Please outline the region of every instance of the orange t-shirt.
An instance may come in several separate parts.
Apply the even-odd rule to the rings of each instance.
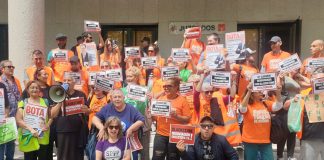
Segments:
[[[189,105],[186,99],[187,98],[181,97],[183,96],[179,96],[175,99],[171,100],[171,107],[172,109],[176,109],[176,114],[179,115],[184,116],[191,117],[191,115]],[[169,136],[170,134],[170,125],[173,124],[184,124],[179,121],[173,118],[159,117],[157,117],[157,133],[163,136]],[[160,100],[167,100],[167,96],[163,96],[158,99]]]
[[[308,78],[311,78],[311,74],[312,74],[310,70],[309,70],[307,66],[309,61],[309,60],[314,59],[315,59],[317,58],[309,57],[308,58],[304,60],[302,66],[300,70],[300,73]],[[318,58],[324,58],[324,53],[323,55]]]
[[[121,58],[120,53],[116,53],[110,54],[102,53],[100,56],[100,63],[104,61],[109,61],[111,63],[112,67],[112,68],[116,68],[118,67],[119,69],[120,65],[119,66]]]
[[[103,97],[104,98],[98,99],[96,95],[94,95],[91,100],[89,108],[90,108],[89,119],[88,123],[89,129],[91,128],[92,120],[93,116],[95,116],[95,114],[101,110],[101,108],[105,106],[109,100],[110,99],[108,95]]]
[[[152,91],[151,91],[154,95],[159,93],[163,91],[163,85],[164,83],[161,78],[153,78],[153,80]]]
[[[28,81],[34,80],[34,75],[36,71],[37,67],[36,69],[36,66],[30,66],[32,67],[28,67],[25,71],[25,84],[29,82]],[[48,74],[47,83],[50,87],[53,84],[54,80],[54,75],[53,70],[49,67],[45,66],[43,67],[45,71]]]
[[[270,143],[270,134],[271,120],[270,113],[272,106],[273,102],[271,101],[265,101],[267,108],[266,108],[262,102],[255,102],[251,105],[248,105],[246,113],[243,113],[244,118],[243,125],[242,141],[244,142],[251,143]]]
[[[60,49],[56,48],[58,49],[53,49],[49,54],[48,60],[54,73],[55,82],[56,81],[62,82],[63,80],[63,75],[66,70],[67,72],[70,67],[69,59],[75,54],[72,51],[68,50],[67,53],[67,57],[64,61],[63,59],[58,61],[59,60],[55,60],[53,53],[54,53],[60,50]]]
[[[86,96],[87,98],[89,93],[88,81],[89,79],[88,72],[83,69],[84,70],[81,70],[79,71],[80,75],[80,81],[78,82],[76,82],[74,89],[77,90],[82,91]],[[72,72],[71,70],[70,72]]]
[[[273,54],[271,50],[270,52],[266,53],[263,58],[261,65],[265,67],[265,70],[267,73],[272,72],[277,72],[279,64],[282,60],[287,58],[290,57],[290,53],[283,51],[282,50],[280,54]]]
[[[240,65],[241,64],[234,64],[233,66],[233,70],[238,73],[241,72],[239,79],[238,94],[239,97],[242,97],[250,81],[252,75],[259,72],[258,69],[254,68],[255,67],[248,66],[244,64]]]
[[[193,62],[196,66],[197,65],[201,54],[202,54],[205,49],[205,44],[201,41],[198,39],[187,39],[184,44],[183,48],[188,48]],[[192,67],[190,63],[187,68],[187,69],[192,70]]]

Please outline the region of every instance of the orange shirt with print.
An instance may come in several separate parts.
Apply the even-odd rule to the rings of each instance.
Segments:
[[[309,57],[308,58],[304,60],[302,66],[300,70],[300,73],[308,78],[311,78],[312,73],[309,71],[307,66],[310,59],[311,61],[311,59],[315,59],[317,58]],[[323,54],[318,58],[324,58],[324,54]]]
[[[68,53],[66,61],[58,61],[53,58],[52,58],[50,62],[51,66],[52,69],[54,73],[54,77],[55,81],[62,82],[63,80],[63,75],[66,70],[67,72],[70,67],[69,59],[73,56],[74,56],[74,53],[70,50],[68,50]],[[51,52],[52,54],[56,52],[56,51],[60,49],[53,49]]]
[[[277,72],[278,70],[279,62],[283,61],[282,60],[287,58],[291,56],[290,53],[283,51],[282,50],[280,54],[275,54],[271,51],[267,53],[266,53],[263,58],[261,65],[265,67],[265,70],[267,73],[272,72]]]
[[[186,39],[184,44],[183,48],[188,48],[193,62],[196,66],[197,65],[201,54],[204,52],[205,48],[205,44],[201,41],[198,39]],[[192,70],[192,68],[191,64],[188,64],[188,65],[187,69]]]
[[[29,81],[34,80],[34,75],[37,69],[36,66],[30,66],[32,67],[28,67],[25,71],[25,74],[28,76],[24,79],[28,81],[25,82],[26,85],[28,82]],[[53,71],[50,67],[46,66],[43,67],[46,73],[48,74],[47,83],[49,86],[53,85],[54,81],[54,75]]]
[[[252,75],[259,72],[259,70],[253,67],[243,64],[242,65],[238,64],[234,64],[233,66],[233,70],[238,73],[240,73],[239,81],[238,92],[238,96],[241,97],[242,97],[250,81]]]
[[[110,97],[109,95],[102,97],[104,98],[98,99],[96,95],[94,95],[91,100],[90,103],[89,107],[90,109],[89,117],[88,126],[90,130],[92,123],[92,119],[94,115],[95,117],[95,114],[101,110],[101,108],[105,106],[110,99],[109,97]]]
[[[83,69],[79,71],[81,77],[79,78],[81,78],[79,83],[76,83],[74,89],[77,90],[82,91],[86,96],[87,97],[88,97],[89,91],[88,82],[89,78],[88,73],[85,69]],[[72,72],[71,70],[70,72]]]
[[[100,63],[104,62],[105,61],[109,61],[111,64],[113,69],[114,68],[118,68],[120,67],[120,63],[121,57],[119,53],[115,53],[111,54],[102,53],[100,56]]]
[[[171,101],[171,108],[176,110],[176,115],[191,117],[191,115],[189,105],[185,97],[179,96],[178,97],[172,100]],[[174,118],[158,117],[156,118],[157,124],[157,128],[156,132],[161,135],[164,136],[169,136],[170,134],[170,125],[173,124],[183,124],[183,123]],[[163,96],[158,99],[160,100],[167,100],[167,96]]]
[[[270,143],[270,134],[271,120],[270,113],[272,108],[273,102],[274,101],[265,101],[266,106],[267,105],[267,109],[266,107],[262,102],[255,102],[251,105],[247,105],[247,112],[243,114],[244,118],[243,125],[242,142],[253,143]]]

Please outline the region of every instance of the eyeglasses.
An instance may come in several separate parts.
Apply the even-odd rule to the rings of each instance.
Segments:
[[[172,85],[163,85],[163,88],[171,88],[175,86]]]
[[[119,128],[119,126],[109,126],[108,128],[112,130],[113,129],[114,129],[118,130]]]
[[[204,92],[207,96],[209,94],[213,94],[214,91],[206,91]]]
[[[200,124],[201,128],[204,129],[212,129],[213,128],[213,124]]]
[[[15,66],[3,66],[6,67],[10,69],[15,69]]]

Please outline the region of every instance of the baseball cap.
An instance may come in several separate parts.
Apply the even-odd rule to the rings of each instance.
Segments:
[[[79,62],[79,60],[78,56],[73,56],[70,58],[70,62]]]
[[[212,121],[210,122],[215,123],[213,119],[209,116],[205,116],[200,120],[200,124],[201,123],[208,120],[208,121]]]
[[[270,40],[269,42],[273,42],[278,43],[276,42],[281,42],[281,38],[278,36],[273,36]]]
[[[58,33],[56,36],[56,40],[61,39],[66,39],[68,37],[66,35],[62,33]]]

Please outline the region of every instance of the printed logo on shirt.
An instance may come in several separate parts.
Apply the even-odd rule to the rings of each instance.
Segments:
[[[279,66],[280,61],[281,63],[281,59],[271,59],[269,62],[269,68],[274,71],[278,71],[277,70]]]
[[[122,129],[124,133],[126,131],[126,127],[127,127],[125,122],[121,121]]]
[[[254,123],[266,123],[270,122],[270,115],[268,111],[266,110],[253,110],[253,113]]]
[[[118,147],[114,146],[112,147],[110,147],[105,150],[104,155],[105,159],[113,160],[117,160],[121,159],[121,151]]]
[[[198,54],[200,54],[202,51],[202,47],[201,47],[197,45],[192,45],[191,48],[192,52]]]

